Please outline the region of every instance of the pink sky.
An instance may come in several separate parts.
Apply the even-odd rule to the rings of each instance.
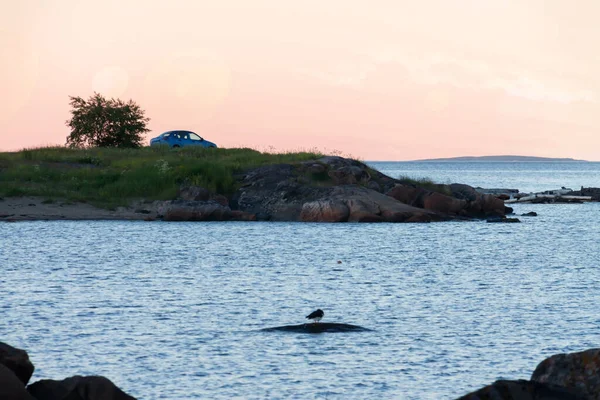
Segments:
[[[403,160],[470,155],[515,154],[600,160],[600,23],[600,3],[596,0],[418,0],[369,1],[335,0],[319,1],[245,0],[22,0],[3,3],[0,18],[0,150],[14,150],[26,147],[63,144],[69,132],[64,122],[69,118],[68,95],[87,97],[96,91],[105,95],[136,100],[151,119],[149,138],[169,129],[190,129],[223,147],[252,147],[261,150],[295,150],[315,148],[370,160]]]

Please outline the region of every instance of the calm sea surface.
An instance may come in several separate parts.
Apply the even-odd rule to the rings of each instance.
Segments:
[[[407,176],[413,178],[429,178],[436,182],[443,183],[465,183],[475,187],[494,188],[507,188],[518,189],[522,192],[535,192],[566,187],[577,190],[582,186],[587,187],[600,187],[600,162],[371,162],[370,165],[392,177]]]
[[[58,379],[77,374],[105,374],[126,391],[141,399],[278,399],[452,399],[500,378],[527,379],[539,361],[552,354],[597,347],[600,340],[600,203],[563,205],[519,205],[515,212],[537,211],[538,218],[522,217],[522,224],[488,224],[484,222],[453,222],[422,224],[180,223],[103,221],[91,222],[29,222],[0,224],[0,340],[27,350],[37,368],[31,381],[47,378]],[[490,187],[511,187],[527,190],[550,189],[562,186],[600,186],[600,164],[541,164],[466,163],[456,164],[372,163],[391,176],[404,175]],[[303,317],[318,307],[325,311],[325,321],[351,323],[370,328],[371,332],[304,334],[259,331],[265,327],[303,323]]]

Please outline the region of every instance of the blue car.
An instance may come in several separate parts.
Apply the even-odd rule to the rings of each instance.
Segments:
[[[177,130],[166,132],[150,140],[150,146],[163,145],[167,145],[172,148],[177,148],[189,146],[200,146],[208,148],[217,148],[217,145],[204,139],[195,133],[190,131]]]

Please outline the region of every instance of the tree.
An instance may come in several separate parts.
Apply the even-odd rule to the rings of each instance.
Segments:
[[[66,142],[69,147],[104,147],[137,148],[142,146],[142,134],[149,131],[146,125],[150,118],[144,117],[144,111],[132,100],[125,102],[119,99],[107,99],[97,92],[87,100],[70,96],[70,101],[72,118],[65,123],[71,128],[71,132]]]

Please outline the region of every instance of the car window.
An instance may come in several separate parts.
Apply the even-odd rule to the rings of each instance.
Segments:
[[[200,141],[204,140],[201,137],[194,133],[190,133],[189,135],[191,140]]]
[[[165,133],[161,136],[165,139],[166,139],[170,137],[171,133],[169,131],[168,133]]]

